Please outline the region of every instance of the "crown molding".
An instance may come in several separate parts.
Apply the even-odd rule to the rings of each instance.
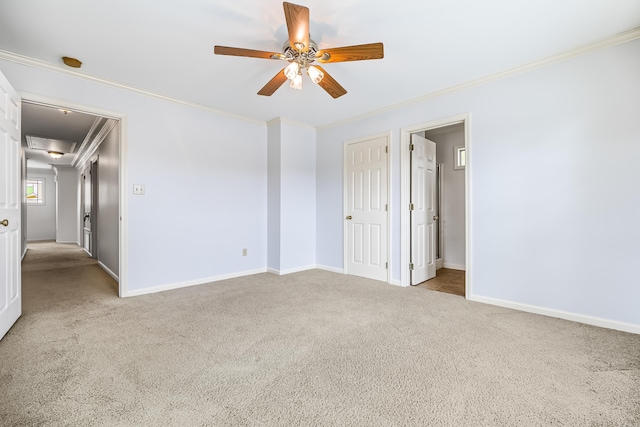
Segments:
[[[201,104],[176,98],[146,90],[112,80],[83,73],[62,67],[37,59],[0,49],[0,59],[39,69],[58,73],[121,89],[185,106],[201,110],[218,115],[264,126],[266,124],[264,121],[234,114]]]
[[[558,62],[599,50],[628,42],[640,38],[640,28],[631,30],[593,44],[572,50],[537,61],[529,63],[463,83],[440,90],[372,111],[317,127],[318,131],[326,130],[373,117],[431,99],[453,93],[499,80]]]

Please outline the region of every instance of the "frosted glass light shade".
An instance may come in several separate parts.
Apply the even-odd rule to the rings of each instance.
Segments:
[[[323,78],[324,77],[324,73],[314,66],[309,66],[308,70],[307,68],[307,73],[308,75],[315,84],[318,84]]]
[[[299,64],[296,62],[292,62],[284,69],[284,73],[287,78],[291,80],[295,79],[299,72]]]
[[[294,79],[291,80],[290,87],[300,90],[302,89],[302,76],[301,74],[297,74]]]
[[[54,151],[48,151],[48,153],[53,159],[57,159],[63,156],[63,153]]]

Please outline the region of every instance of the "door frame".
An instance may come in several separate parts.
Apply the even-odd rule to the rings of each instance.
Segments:
[[[472,235],[472,227],[471,214],[472,210],[471,199],[471,162],[470,113],[464,113],[401,128],[400,133],[400,177],[401,181],[400,192],[400,261],[401,265],[400,272],[400,277],[401,286],[410,286],[410,272],[409,268],[410,256],[410,212],[409,208],[410,198],[410,152],[409,147],[411,134],[462,123],[464,124],[464,136],[466,156],[465,177],[465,298],[469,299],[472,294],[472,253],[471,249]]]
[[[387,221],[386,225],[387,237],[386,247],[387,255],[387,276],[386,283],[390,283],[392,265],[391,248],[391,240],[392,235],[391,230],[392,219],[391,198],[392,194],[391,185],[391,157],[392,131],[388,131],[343,141],[343,207],[342,211],[343,239],[343,273],[348,275],[347,266],[348,262],[347,245],[348,231],[345,219],[348,205],[347,196],[347,185],[348,181],[347,166],[347,150],[349,145],[367,141],[373,139],[384,137],[387,139],[387,154],[386,158],[387,176]]]
[[[127,193],[126,191],[128,183],[127,164],[127,153],[128,141],[127,137],[128,121],[127,115],[123,113],[111,111],[96,107],[79,104],[42,95],[18,91],[24,102],[59,108],[63,108],[68,110],[100,116],[120,121],[119,122],[119,218],[119,263],[118,286],[118,296],[121,298],[128,295],[128,224]]]

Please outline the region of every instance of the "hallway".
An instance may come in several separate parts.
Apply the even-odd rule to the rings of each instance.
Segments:
[[[25,314],[30,314],[46,310],[47,305],[72,301],[76,304],[89,303],[100,295],[112,295],[114,299],[118,297],[118,285],[116,281],[104,272],[95,259],[90,258],[82,248],[75,244],[61,244],[51,240],[41,242],[30,242],[27,246],[27,253],[22,263],[23,316],[19,322],[25,320]]]

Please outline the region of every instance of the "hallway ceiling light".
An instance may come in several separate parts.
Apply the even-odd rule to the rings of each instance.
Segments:
[[[62,157],[64,153],[59,152],[55,151],[48,151],[48,154],[54,159],[58,159]]]

